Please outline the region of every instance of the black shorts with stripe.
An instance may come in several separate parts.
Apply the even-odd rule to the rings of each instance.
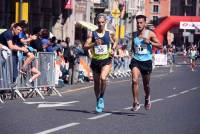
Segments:
[[[100,60],[92,59],[91,64],[90,66],[93,72],[97,73],[101,73],[102,68],[106,65],[108,65],[112,62],[112,58],[108,58],[106,59]]]
[[[142,75],[146,75],[151,73],[152,71],[152,60],[144,61],[139,61],[133,58],[132,58],[131,62],[129,66],[129,67],[131,70],[135,67],[137,67],[140,71]]]

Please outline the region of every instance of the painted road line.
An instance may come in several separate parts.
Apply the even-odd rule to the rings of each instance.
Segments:
[[[189,89],[192,91],[199,89],[198,88],[200,87],[195,87],[193,88]]]
[[[132,107],[131,105],[130,107],[122,108],[126,110],[130,110]]]
[[[161,99],[152,100],[151,103],[158,102],[159,101],[163,101],[165,99],[159,98]]]
[[[184,94],[188,92],[189,92],[189,90],[185,90],[185,91],[180,92],[180,94]]]
[[[47,103],[41,104],[38,105],[38,108],[47,108],[58,107],[69,106],[73,106],[70,104],[73,104],[78,102],[80,101],[72,101],[70,102],[62,102],[50,104]]]
[[[193,91],[198,89],[200,87],[194,87],[194,88],[180,92],[179,94],[175,94],[165,97],[168,98],[172,98],[178,96],[182,94],[188,93],[190,90]],[[159,99],[153,100],[152,99],[151,103],[155,103],[156,102],[166,100],[162,98]],[[132,106],[129,106],[122,109],[127,110],[133,109],[132,108]],[[140,104],[142,106],[145,104]]]
[[[163,101],[165,99],[159,98],[161,99],[152,100],[151,103],[154,103],[159,101]],[[133,109],[132,108],[132,106],[130,106],[122,109],[127,110]],[[144,106],[144,104],[140,104],[140,106]]]
[[[132,106],[127,107],[123,108],[124,110],[128,110],[132,109]],[[144,104],[140,104],[140,106],[144,106]]]
[[[166,97],[166,98],[170,98],[178,96],[178,94],[175,94],[171,95]]]
[[[41,132],[35,133],[36,134],[47,134],[61,130],[67,128],[81,124],[79,123],[71,123],[69,124],[63,125],[58,127],[46,130]]]
[[[87,118],[90,120],[94,120],[98,119],[111,115],[113,113],[106,113],[104,114],[98,115],[93,117]]]

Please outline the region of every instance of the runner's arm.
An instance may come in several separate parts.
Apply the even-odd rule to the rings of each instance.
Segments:
[[[117,41],[115,37],[115,35],[110,35],[110,39],[113,45],[112,48],[112,50],[115,50],[117,47]]]
[[[85,43],[83,48],[87,50],[93,47],[94,43],[92,43],[92,33],[90,33],[89,32],[88,37]]]
[[[134,51],[134,40],[133,42],[134,38],[134,33],[132,33],[131,38],[132,36],[131,41],[131,48],[129,53],[131,56]]]
[[[162,49],[162,45],[156,36],[157,35],[153,32],[150,33],[150,38],[149,43],[153,44],[151,45],[153,46],[160,49],[161,47]]]

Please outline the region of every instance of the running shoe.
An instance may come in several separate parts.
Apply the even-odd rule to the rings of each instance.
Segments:
[[[98,102],[98,106],[99,108],[104,109],[104,99],[103,98],[99,98]]]
[[[140,104],[136,103],[134,103],[133,106],[134,107],[130,110],[133,111],[138,111],[140,108]]]
[[[97,113],[101,113],[103,110],[103,109],[99,107],[99,101],[97,101],[96,106],[96,111]]]
[[[150,110],[151,108],[151,106],[150,95],[147,99],[145,96],[145,105],[144,105],[146,110]]]

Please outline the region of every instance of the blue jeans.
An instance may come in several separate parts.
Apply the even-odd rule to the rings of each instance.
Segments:
[[[16,55],[12,55],[13,69],[13,82],[15,82],[17,78],[18,74],[18,56]]]

